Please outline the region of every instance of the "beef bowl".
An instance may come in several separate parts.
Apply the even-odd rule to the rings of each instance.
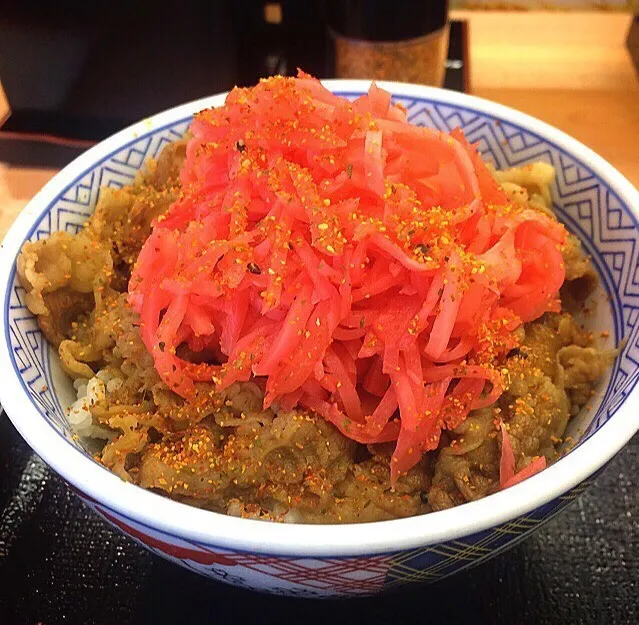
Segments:
[[[218,152],[225,124],[250,126],[251,91],[232,95],[243,118],[209,113],[191,127],[195,113],[225,106],[226,94],[199,100],[153,116],[99,143],[62,170],[24,209],[3,241],[0,279],[3,298],[0,400],[9,418],[34,451],[67,482],[90,509],[152,552],[213,580],[276,594],[314,597],[361,596],[438,580],[480,563],[521,540],[576,499],[639,428],[639,351],[638,192],[620,173],[584,145],[532,117],[482,99],[438,89],[395,83],[370,88],[370,81],[325,81],[325,88],[355,104],[340,109],[313,80],[302,77],[312,105],[300,101],[294,128],[260,122],[256,127],[294,143],[285,190],[272,181],[283,154],[256,147],[257,129]],[[218,185],[251,175],[253,196],[225,221],[226,238],[188,239],[202,258],[230,240],[228,229],[238,227],[252,256],[234,261],[243,271],[233,286],[248,284],[241,322],[234,331],[222,329],[236,313],[209,303],[229,289],[230,271],[214,295],[168,277],[177,267],[167,242],[192,235],[183,221],[193,182],[203,172]],[[308,363],[295,360],[303,342],[283,356],[289,341],[319,341],[332,313],[310,318],[303,292],[317,308],[334,300],[343,323],[299,384],[277,394]],[[448,184],[445,197],[460,197],[455,209],[434,198],[425,214],[462,237],[472,225],[474,235],[450,254],[447,230],[426,238],[423,218],[401,236],[412,216],[397,217],[407,201],[415,215]],[[261,361],[246,369],[237,364],[235,387],[214,372],[229,371],[233,343],[261,332]],[[362,240],[371,243],[360,260],[364,272],[370,257],[373,294],[342,278],[338,242],[354,260]],[[475,319],[489,309],[493,320],[508,329],[488,341],[497,366],[486,369]],[[348,235],[349,216],[360,226],[376,207],[393,205],[398,240],[391,241],[374,218]],[[311,165],[331,179],[312,192],[334,193],[309,209],[300,188]],[[299,234],[282,248],[270,247],[255,233],[270,220]],[[220,399],[216,408],[189,420],[185,406],[206,389]],[[280,333],[300,319],[277,311],[291,289],[298,289],[287,305],[309,321],[294,338]],[[111,329],[123,319],[109,317],[121,304],[128,312],[131,354]],[[430,415],[437,395],[450,412],[429,423],[428,437],[410,414]],[[398,302],[420,302],[407,335],[394,334],[403,311]],[[464,303],[484,273],[494,271],[501,270],[474,305]],[[456,305],[452,290],[457,266],[471,277]],[[294,263],[279,291],[276,261]],[[247,462],[229,469],[231,440]],[[310,127],[309,115],[324,123],[330,113],[343,125]],[[220,154],[221,179],[204,167]],[[495,223],[514,218],[511,240]],[[443,182],[442,171],[475,171],[468,181],[454,173]],[[223,266],[224,250],[199,272]],[[363,128],[344,141],[345,121]],[[198,209],[227,205],[220,194]],[[237,408],[238,387],[254,394]],[[323,238],[336,222],[343,228],[334,239]],[[290,376],[274,379],[289,358]],[[181,180],[181,191],[163,184],[168,179]],[[280,84],[279,105],[292,95]],[[567,313],[573,298],[581,298],[578,310]],[[308,158],[306,171],[291,159]],[[106,262],[108,278],[96,287]],[[406,130],[406,122],[432,131]],[[416,192],[404,184],[409,170]],[[370,326],[373,305],[381,311]],[[117,392],[122,399],[103,407]]]

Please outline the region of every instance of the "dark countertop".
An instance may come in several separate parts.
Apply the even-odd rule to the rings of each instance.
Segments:
[[[564,513],[516,547],[483,565],[434,585],[392,595],[366,599],[317,601],[276,597],[252,593],[204,579],[152,555],[87,511],[74,494],[27,447],[4,414],[0,416],[0,624],[87,625],[187,624],[212,621],[267,625],[274,623],[298,624],[389,623],[405,619],[428,623],[547,625],[575,623],[616,625],[639,624],[639,437],[635,437],[591,488]]]

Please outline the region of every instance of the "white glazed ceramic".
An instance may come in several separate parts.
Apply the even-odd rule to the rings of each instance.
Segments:
[[[541,160],[552,163],[559,173],[553,192],[556,210],[566,225],[580,237],[600,274],[602,287],[596,305],[595,329],[610,329],[612,346],[625,336],[628,341],[599,393],[593,409],[575,419],[570,433],[581,436],[581,443],[565,457],[541,473],[508,490],[453,509],[412,518],[376,523],[339,526],[284,525],[229,517],[183,505],[124,482],[91,459],[71,439],[63,408],[73,399],[73,390],[27,308],[15,276],[15,258],[24,240],[44,237],[61,228],[75,233],[94,208],[101,185],[121,186],[130,182],[146,157],[157,155],[162,146],[183,134],[194,111],[224,103],[224,95],[214,96],[169,110],[121,131],[83,154],[55,177],[26,207],[4,240],[0,266],[0,291],[3,295],[0,401],[14,424],[33,449],[74,488],[91,508],[153,551],[199,573],[237,585],[290,595],[327,596],[372,594],[404,584],[436,580],[483,561],[522,538],[570,503],[639,428],[639,400],[634,388],[639,376],[639,345],[638,192],[618,171],[583,145],[538,120],[491,102],[454,92],[404,84],[381,84],[406,106],[411,122],[447,130],[459,125],[471,141],[478,142],[483,154],[500,168]],[[327,81],[328,88],[350,98],[368,90],[367,81]]]

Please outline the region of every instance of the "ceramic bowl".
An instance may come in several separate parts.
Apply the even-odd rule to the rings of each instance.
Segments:
[[[239,586],[288,595],[317,596],[350,596],[372,594],[406,585],[435,581],[477,564],[511,546],[558,513],[582,491],[639,428],[639,394],[634,390],[639,376],[639,225],[639,194],[618,171],[579,142],[533,118],[488,101],[448,91],[390,82],[384,85],[407,109],[410,122],[446,130],[461,127],[471,142],[477,142],[483,155],[500,168],[542,160],[555,166],[558,177],[551,191],[559,218],[581,239],[602,280],[591,324],[596,331],[610,331],[609,345],[627,341],[589,409],[572,421],[570,433],[581,441],[570,453],[543,472],[510,489],[456,508],[406,519],[359,525],[287,525],[235,518],[190,507],[124,482],[90,458],[72,439],[64,408],[74,399],[73,389],[24,302],[24,292],[16,281],[15,258],[24,241],[41,239],[58,230],[77,231],[93,210],[101,187],[128,185],[146,158],[156,156],[165,144],[182,136],[194,112],[224,103],[224,95],[213,96],[166,111],[125,129],[89,150],[60,172],[26,207],[4,240],[0,266],[0,292],[3,296],[0,400],[11,420],[32,448],[77,491],[82,500],[95,512],[157,554],[205,576]],[[327,81],[329,89],[350,98],[368,91],[368,81]]]

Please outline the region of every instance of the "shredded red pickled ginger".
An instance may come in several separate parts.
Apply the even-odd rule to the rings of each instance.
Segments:
[[[396,442],[391,464],[392,480],[415,465],[424,453],[437,447],[442,429],[456,428],[472,410],[491,405],[502,393],[505,378],[504,355],[517,344],[512,332],[521,324],[559,307],[557,293],[565,278],[561,250],[565,228],[544,214],[509,202],[478,154],[459,130],[449,134],[408,124],[404,108],[391,104],[391,95],[372,83],[369,93],[352,102],[331,93],[314,79],[302,73],[298,78],[270,78],[249,89],[233,89],[224,106],[196,114],[182,172],[183,194],[156,223],[139,256],[129,287],[129,302],[140,315],[141,334],[162,379],[180,396],[194,398],[197,382],[212,381],[220,388],[253,378],[264,385],[266,406],[306,407],[333,423],[344,435],[361,443]],[[193,353],[203,355],[201,364],[193,364]]]
[[[516,460],[508,432],[505,425],[502,421],[500,425],[502,434],[502,446],[500,458],[500,490],[504,490],[545,469],[547,464],[545,456],[538,456],[532,459],[524,468],[517,472],[515,470]]]

